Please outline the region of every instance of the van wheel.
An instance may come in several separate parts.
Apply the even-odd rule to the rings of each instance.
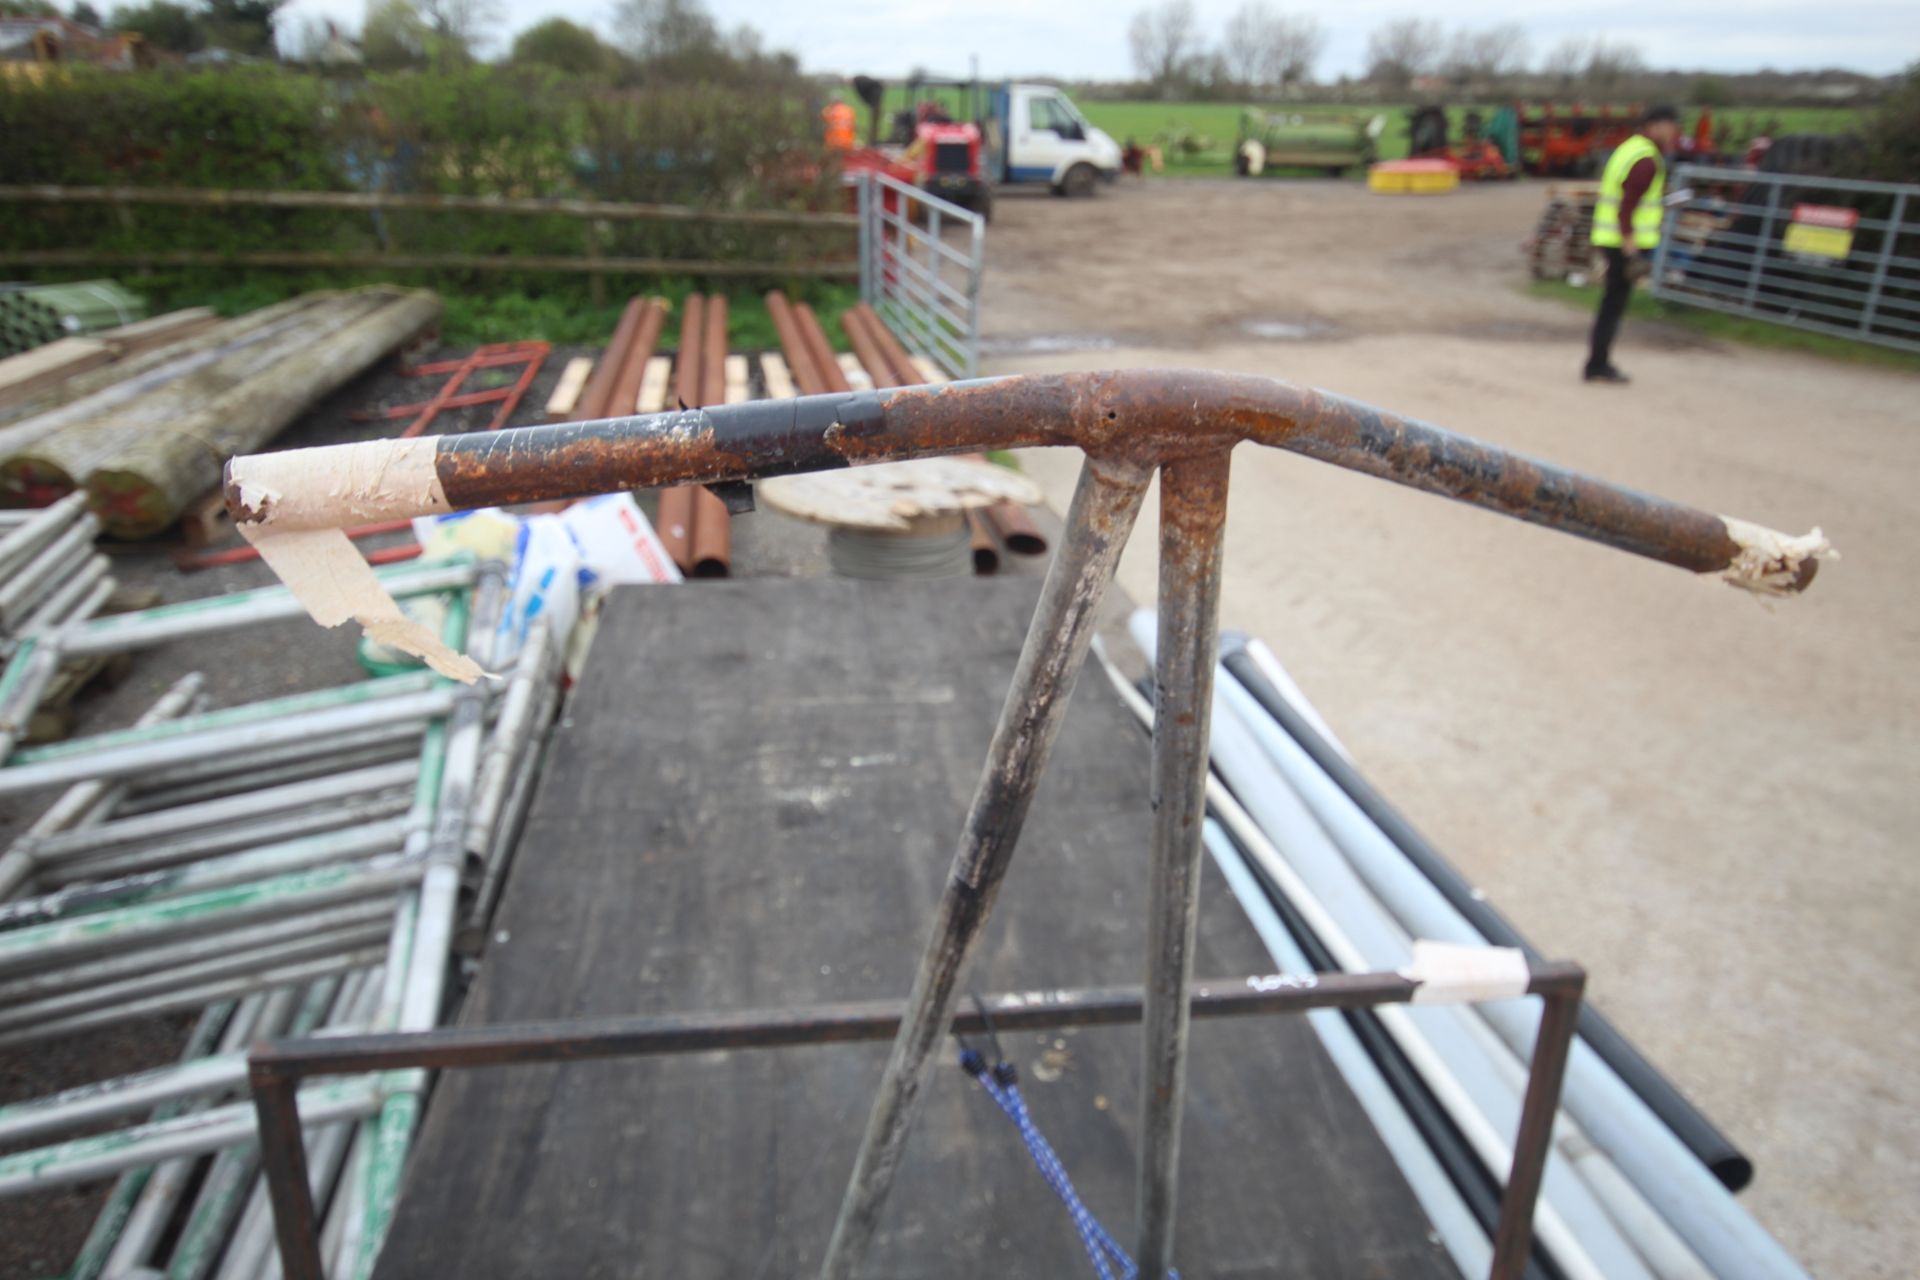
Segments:
[[[1083,162],[1072,165],[1065,174],[1058,193],[1070,198],[1087,198],[1094,194],[1097,175],[1092,166]]]

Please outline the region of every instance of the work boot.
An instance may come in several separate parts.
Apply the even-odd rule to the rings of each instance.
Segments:
[[[1601,382],[1622,385],[1629,384],[1630,378],[1616,367],[1609,366],[1598,370],[1589,368],[1584,371],[1583,377],[1586,382]]]

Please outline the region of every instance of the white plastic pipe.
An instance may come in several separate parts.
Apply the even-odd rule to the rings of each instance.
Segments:
[[[1343,968],[1353,971],[1401,969],[1412,963],[1410,940],[1366,890],[1325,833],[1285,785],[1243,727],[1231,716],[1215,715],[1211,728],[1212,762],[1281,854],[1303,891],[1319,900],[1339,926],[1337,936],[1321,938]],[[1517,1130],[1521,1100],[1490,1063],[1464,1024],[1473,1011],[1461,1007],[1381,1007],[1377,1016],[1496,1179],[1503,1180],[1512,1159],[1512,1136]],[[1595,1200],[1590,1189],[1558,1154],[1549,1152],[1536,1216],[1539,1238],[1569,1277],[1581,1280],[1653,1280],[1634,1251]],[[1151,658],[1155,642],[1154,614],[1142,609],[1129,622],[1135,643]],[[1512,1002],[1524,1011],[1532,1012],[1532,1002]]]
[[[1459,1272],[1469,1278],[1487,1273],[1493,1253],[1488,1237],[1339,1010],[1309,1010],[1305,1017],[1381,1138]],[[1217,821],[1207,819],[1203,834],[1205,843],[1233,893],[1281,972],[1310,975],[1314,971]]]
[[[1808,1280],[1806,1271],[1739,1205],[1725,1187],[1590,1047],[1576,1038],[1567,1068],[1562,1106],[1714,1274],[1746,1280]],[[1217,684],[1224,707],[1322,826],[1332,834],[1353,870],[1404,927],[1424,938],[1481,946],[1487,942],[1282,729],[1223,666]],[[1479,1012],[1523,1061],[1530,1061],[1537,1023],[1509,1001],[1480,1006]]]

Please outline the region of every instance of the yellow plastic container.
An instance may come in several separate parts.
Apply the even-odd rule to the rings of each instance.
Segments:
[[[1411,194],[1439,194],[1456,190],[1459,185],[1459,172],[1453,165],[1441,160],[1405,160],[1378,163],[1369,168],[1368,188],[1375,193],[1400,195]]]

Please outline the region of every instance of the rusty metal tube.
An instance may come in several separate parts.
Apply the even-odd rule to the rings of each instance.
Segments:
[[[1661,499],[1320,391],[1256,376],[1182,371],[1129,371],[1030,376],[711,407],[683,412],[422,439],[414,458],[430,488],[398,483],[344,511],[318,479],[391,442],[328,446],[230,462],[228,497],[236,522],[282,528],[321,527],[377,518],[580,496],[618,489],[765,477],[898,458],[945,455],[999,448],[1078,446],[1096,458],[1147,462],[1241,439],[1301,454],[1698,572],[1724,572],[1736,584],[1781,594],[1802,590],[1813,577],[1819,552],[1774,556],[1769,546],[1810,543]],[[275,498],[251,505],[240,474],[272,473]]]
[[[1137,1185],[1138,1268],[1143,1276],[1163,1277],[1172,1265],[1178,1167],[1188,1047],[1188,997],[1196,929],[1224,531],[1229,471],[1229,449],[1217,448],[1196,457],[1170,462],[1162,469],[1160,491],[1159,628],[1155,670],[1157,700],[1152,749],[1153,838],[1147,925],[1147,980],[1145,986],[1141,1148]]]
[[[960,979],[989,916],[1091,640],[1100,605],[1145,494],[1150,473],[1146,466],[1089,459],[1081,472],[1061,550],[1050,566],[913,984],[821,1270],[822,1280],[849,1280],[861,1271],[919,1106],[933,1050],[952,1022]]]

